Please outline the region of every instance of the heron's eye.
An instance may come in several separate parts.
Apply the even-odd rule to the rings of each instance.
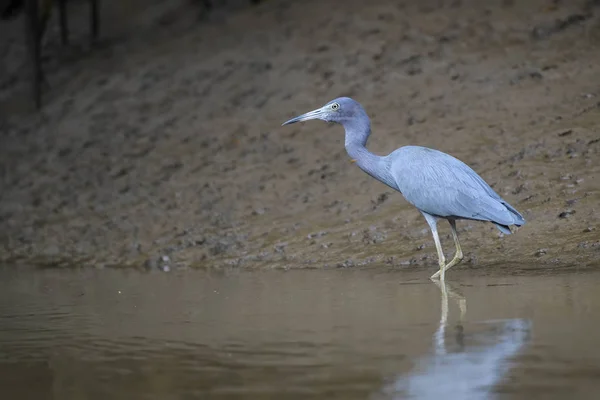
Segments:
[[[337,103],[333,103],[332,105],[331,103],[331,109],[335,111],[339,109],[340,107],[341,106]]]

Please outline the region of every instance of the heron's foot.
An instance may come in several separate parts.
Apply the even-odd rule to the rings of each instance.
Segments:
[[[435,274],[430,277],[430,279],[435,280],[433,279],[438,279],[442,282],[444,282],[445,278],[445,273],[446,265],[445,260],[442,256],[439,260],[439,269]]]
[[[431,276],[430,277],[431,280],[433,280],[445,281],[445,274],[442,273],[443,269],[441,269],[435,273]]]
[[[446,265],[444,267],[440,267],[440,270],[433,274],[430,278],[431,279],[439,279],[442,281],[444,281],[445,270],[446,271],[454,266],[458,264],[462,261],[464,257],[462,251],[459,249],[452,260]]]

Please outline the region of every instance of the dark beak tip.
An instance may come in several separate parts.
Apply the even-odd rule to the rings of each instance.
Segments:
[[[312,111],[295,117],[283,123],[282,126],[283,126],[299,122],[302,122],[315,119],[319,119],[321,114],[321,110],[317,108],[317,110]]]

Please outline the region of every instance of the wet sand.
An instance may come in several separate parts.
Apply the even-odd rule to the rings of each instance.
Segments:
[[[431,283],[428,271],[399,271],[394,267],[345,270],[242,271],[238,269],[146,273],[129,269],[41,269],[0,267],[0,383],[7,398],[116,399],[214,398],[219,399],[410,399],[528,399],[541,396],[545,399],[595,399],[600,388],[600,352],[596,344],[600,310],[599,273],[575,273],[547,276],[470,277],[459,274],[444,288]]]
[[[19,21],[1,24],[4,54],[13,54],[0,77],[0,260],[8,264],[131,266],[142,268],[326,268],[370,265],[409,271],[434,270],[437,265],[435,249],[424,219],[411,205],[350,163],[343,147],[343,129],[316,122],[281,128],[280,123],[340,95],[350,95],[362,103],[374,121],[369,147],[380,155],[405,144],[424,145],[450,153],[471,165],[498,193],[524,214],[528,222],[517,234],[502,237],[491,224],[459,222],[466,262],[450,274],[539,274],[590,269],[600,267],[600,50],[600,8],[588,1],[557,2],[545,1],[347,1],[339,8],[334,1],[281,1],[252,6],[240,5],[208,16],[186,3],[153,2],[144,13],[136,13],[135,2],[122,2],[120,8],[103,7],[102,41],[91,49],[87,43],[84,7],[73,6],[72,47],[61,49],[57,28],[52,24],[45,46],[46,95],[44,109],[38,114],[30,109]],[[448,227],[441,224],[447,251],[453,249]]]

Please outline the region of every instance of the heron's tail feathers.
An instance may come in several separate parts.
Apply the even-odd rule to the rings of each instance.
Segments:
[[[506,202],[502,200],[502,203],[510,213],[513,220],[512,225],[519,227],[525,224],[527,222],[520,213],[516,209]],[[512,233],[510,229],[509,225],[506,225],[494,222],[494,223],[499,230],[505,234],[510,234]]]
[[[502,203],[512,215],[513,219],[513,225],[515,225],[519,227],[525,224],[527,222],[524,218],[516,209],[506,202],[503,201]]]
[[[499,223],[494,223],[497,228],[503,233],[507,235],[511,234],[512,233],[509,226],[505,225],[497,224]]]

